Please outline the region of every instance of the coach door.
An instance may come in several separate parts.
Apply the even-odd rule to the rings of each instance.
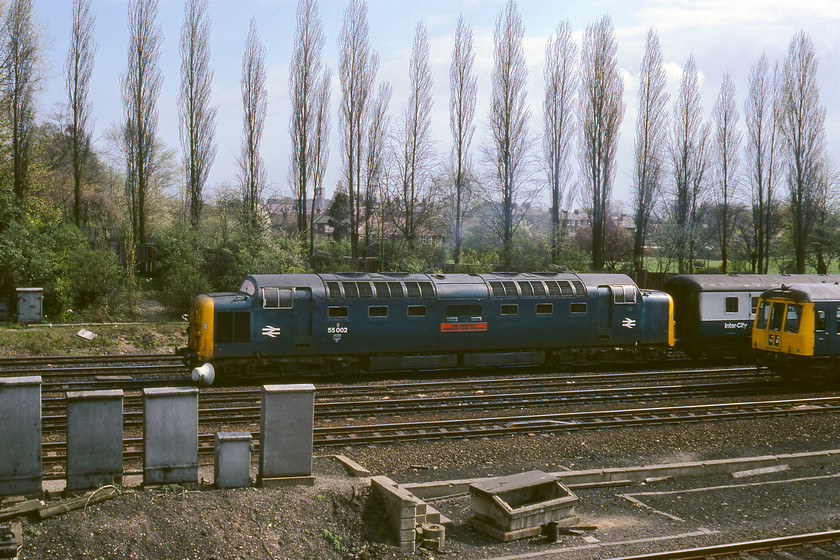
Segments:
[[[296,288],[294,296],[295,300],[294,307],[296,319],[296,349],[301,350],[308,350],[312,333],[312,293],[310,288]]]

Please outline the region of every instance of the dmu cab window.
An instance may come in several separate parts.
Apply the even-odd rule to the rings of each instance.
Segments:
[[[784,317],[785,305],[784,303],[777,303],[772,303],[772,306],[769,324],[769,330],[780,331],[782,327]]]
[[[788,304],[787,310],[784,331],[790,333],[798,333],[800,326],[802,310],[802,305]]]

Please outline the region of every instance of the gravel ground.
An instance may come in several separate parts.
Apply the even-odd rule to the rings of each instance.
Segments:
[[[579,535],[564,535],[557,544],[538,537],[501,544],[467,527],[471,504],[466,498],[441,501],[435,505],[455,522],[443,551],[410,553],[398,549],[386,533],[381,504],[370,493],[365,479],[350,478],[331,456],[314,460],[315,487],[228,490],[168,488],[127,489],[113,500],[43,521],[24,520],[22,559],[130,558],[239,559],[356,558],[458,558],[462,560],[515,557],[590,559],[622,556],[650,550],[667,550],[711,543],[829,529],[840,526],[840,502],[836,490],[840,466],[805,468],[750,478],[751,487],[729,476],[675,479],[620,488],[580,490],[576,512],[582,523],[596,528]],[[537,469],[549,472],[731,458],[840,448],[840,417],[823,415],[590,432],[539,434],[471,441],[446,441],[339,450],[377,475],[386,475],[401,483],[498,476]],[[648,507],[639,507],[621,495],[631,495]]]

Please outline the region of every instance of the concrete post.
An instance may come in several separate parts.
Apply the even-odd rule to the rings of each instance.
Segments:
[[[162,484],[198,481],[198,389],[194,387],[181,387],[177,388],[144,388],[144,484]]]
[[[67,393],[67,489],[72,490],[92,488],[102,485],[121,482],[123,467],[123,390],[100,390],[98,391],[75,391]]]
[[[0,495],[34,494],[39,496],[42,492],[42,458],[41,389],[41,377],[37,376],[0,378]]]
[[[251,432],[216,432],[215,437],[215,450],[214,481],[218,488],[246,487],[250,486]]]
[[[312,461],[314,418],[314,384],[292,384],[290,385],[264,385],[262,391],[259,466],[259,485],[266,486],[292,484],[315,484],[312,474]]]

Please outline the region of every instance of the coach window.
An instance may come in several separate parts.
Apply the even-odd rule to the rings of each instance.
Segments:
[[[837,308],[836,313],[836,334],[840,335],[840,308]]]
[[[737,297],[727,297],[725,301],[725,309],[726,313],[737,313],[739,309],[739,301]]]
[[[570,312],[574,314],[579,313],[587,313],[587,303],[583,302],[584,303],[572,303],[570,306]]]
[[[332,306],[328,308],[328,318],[348,318],[348,306]]]
[[[826,314],[825,310],[816,310],[815,325],[815,331],[826,331]]]
[[[509,316],[518,315],[519,308],[518,304],[505,304],[500,306],[500,314],[503,316]]]
[[[541,315],[549,315],[553,313],[553,304],[549,303],[545,303],[541,304],[536,304],[536,314]]]
[[[759,297],[751,297],[751,307],[750,311],[752,315],[755,315],[757,310]]]
[[[789,304],[787,308],[786,320],[785,321],[784,331],[790,333],[798,333],[799,331],[802,309],[802,305]]]
[[[767,325],[767,321],[769,316],[770,310],[770,305],[766,301],[762,301],[760,304],[756,321],[756,328],[762,330],[766,329]]]
[[[769,324],[769,330],[780,331],[781,329],[784,316],[785,304],[780,302],[772,303],[772,306]]]
[[[263,309],[291,309],[293,305],[292,289],[288,288],[263,288]]]
[[[426,306],[422,305],[410,305],[407,309],[407,313],[409,317],[426,317]]]
[[[369,317],[376,317],[383,318],[388,316],[388,306],[369,306]]]

